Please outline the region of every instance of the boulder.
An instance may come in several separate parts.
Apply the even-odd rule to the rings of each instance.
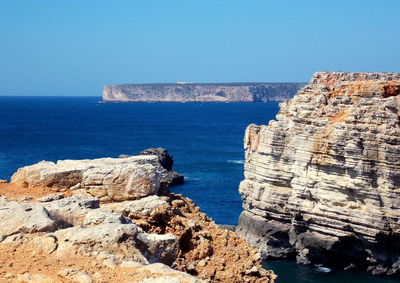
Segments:
[[[89,160],[61,160],[56,163],[43,161],[33,165],[20,168],[12,177],[10,181],[28,186],[41,186],[57,188],[59,190],[70,190],[76,193],[85,193],[98,198],[103,202],[112,201],[120,201],[132,199],[136,199],[150,195],[157,194],[160,186],[160,180],[157,168],[160,167],[157,156],[136,156],[127,158],[105,158]]]
[[[167,201],[163,200],[158,196],[149,196],[138,200],[126,201],[115,203],[108,203],[102,204],[102,208],[110,210],[116,213],[119,213],[125,216],[132,218],[139,218],[145,216],[149,216],[157,209],[162,206],[167,205]]]
[[[75,195],[70,197],[49,202],[44,203],[42,204],[46,209],[51,216],[51,218],[57,221],[59,228],[71,227],[72,226],[82,225],[85,219],[89,213],[93,210],[100,211],[99,206],[99,199],[94,197],[83,195]]]

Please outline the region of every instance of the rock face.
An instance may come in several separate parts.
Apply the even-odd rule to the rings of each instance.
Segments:
[[[160,193],[169,192],[169,188],[172,186],[179,185],[184,183],[184,176],[174,171],[173,170],[173,165],[174,163],[172,155],[169,154],[167,149],[161,148],[150,148],[139,152],[139,155],[148,155],[157,156],[159,164],[156,168],[160,183],[159,189]],[[128,158],[132,157],[132,155],[122,154],[118,158]]]
[[[169,154],[167,149],[161,148],[151,148],[143,150],[138,154],[142,155],[156,155],[159,159],[161,165],[166,171],[160,172],[160,189],[167,189],[172,186],[179,185],[184,183],[184,176],[174,171],[173,170],[173,165],[174,163],[172,155]]]
[[[240,217],[237,232],[249,241],[253,246],[261,249],[263,257],[279,258],[294,257],[302,264],[319,264],[340,268],[359,268],[377,274],[400,275],[400,269],[400,84],[400,73],[368,73],[316,72],[309,84],[299,91],[293,99],[282,103],[276,121],[270,121],[268,126],[251,125],[247,128],[244,141],[246,155],[245,180],[241,182],[239,190],[242,196],[244,210]]]
[[[145,231],[152,234],[172,234],[176,237],[180,247],[180,252],[172,265],[173,268],[184,271],[197,277],[215,282],[273,282],[274,274],[261,268],[260,255],[256,250],[247,248],[247,243],[233,232],[221,229],[196,207],[191,200],[175,194],[169,194],[157,200],[152,196],[143,199],[123,202],[121,206],[112,203],[102,204],[103,208],[129,217]]]
[[[20,168],[11,178],[12,183],[19,183],[29,186],[42,186],[74,191],[76,193],[85,193],[98,198],[102,201],[120,201],[130,199],[136,199],[150,195],[157,194],[160,186],[159,174],[157,169],[161,167],[156,156],[135,156],[127,158],[106,158],[90,160],[61,160],[56,163],[44,161],[33,165]]]
[[[113,85],[105,85],[103,89],[103,101],[136,102],[152,102],[156,101],[169,102],[175,101],[176,102],[256,102],[279,101],[291,98],[295,94],[297,90],[305,85],[304,83],[188,83],[182,84],[135,84]]]
[[[172,155],[169,154],[167,149],[161,148],[151,148],[143,150],[138,154],[142,155],[156,155],[159,159],[159,161],[162,167],[166,169],[168,171],[172,171],[174,162],[173,159]]]
[[[139,266],[157,262],[172,264],[178,255],[179,249],[177,238],[171,234],[158,235],[146,233],[129,219],[119,214],[100,208],[98,199],[81,195],[76,195],[65,199],[42,203],[20,203],[4,198],[0,198],[0,239],[7,244],[18,246],[23,244],[26,248],[31,245],[36,246],[33,253],[47,253],[62,256],[66,256],[70,254],[97,257],[101,256],[97,260],[101,262],[111,258],[116,266],[118,262],[129,260],[135,261]]]
[[[68,160],[55,163],[43,162],[19,169],[12,177],[13,183],[0,183],[0,282],[173,282],[180,283],[221,282],[262,282],[273,283],[276,275],[262,268],[259,253],[234,232],[221,229],[187,198],[167,192],[157,196],[160,181],[158,172],[165,171],[156,155],[112,159],[108,158],[91,160]],[[106,199],[95,194],[92,186],[107,193]]]

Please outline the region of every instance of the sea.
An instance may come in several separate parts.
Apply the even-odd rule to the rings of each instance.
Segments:
[[[242,209],[238,186],[243,177],[244,152],[243,147],[244,132],[248,124],[266,124],[277,115],[279,107],[277,102],[259,103],[103,103],[100,97],[14,97],[0,96],[0,178],[9,180],[12,174],[20,167],[33,164],[43,160],[54,161],[65,159],[88,159],[106,157],[117,157],[121,154],[137,154],[143,149],[157,147],[167,148],[174,158],[174,169],[185,176],[185,184],[171,188],[173,192],[180,193],[191,199],[218,224],[236,225],[238,217]],[[367,282],[386,283],[399,281],[387,278],[374,277],[364,273],[339,271],[313,266],[300,266],[290,261],[265,261],[264,266],[275,271],[279,275],[277,283],[308,282]]]

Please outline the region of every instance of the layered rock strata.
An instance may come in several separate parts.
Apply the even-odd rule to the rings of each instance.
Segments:
[[[61,190],[69,190],[75,193],[85,193],[98,198],[103,202],[110,201],[120,201],[128,199],[136,199],[150,195],[157,194],[160,187],[160,180],[159,176],[160,172],[164,171],[158,160],[158,156],[149,155],[147,156],[134,156],[127,158],[105,158],[89,160],[61,160],[56,163],[52,162],[43,161],[33,165],[20,168],[11,178],[11,182],[28,186],[37,186],[52,187]]]
[[[103,101],[126,102],[153,102],[157,101],[166,102],[255,102],[280,101],[291,98],[295,94],[297,90],[305,85],[304,83],[190,83],[182,84],[135,84],[113,85],[105,85],[103,89]]]
[[[239,190],[242,196],[244,210],[240,217],[237,232],[249,241],[253,246],[261,249],[264,258],[296,257],[298,262],[304,264],[320,264],[340,268],[357,268],[367,270],[375,274],[400,275],[400,117],[400,73],[368,73],[316,72],[309,84],[299,91],[292,100],[281,103],[276,121],[270,121],[268,126],[250,125],[246,130],[244,142],[246,158],[245,169],[245,180],[241,182]]]
[[[262,268],[259,253],[233,232],[221,229],[187,198],[166,192],[162,195],[157,194],[160,182],[158,171],[161,166],[158,157],[149,155],[128,158],[64,161],[53,163],[43,162],[22,168],[12,177],[13,183],[0,183],[0,282],[169,282],[173,283],[216,282],[274,282],[275,274]],[[92,186],[107,192],[108,199],[94,195]],[[74,189],[78,184],[80,189]]]

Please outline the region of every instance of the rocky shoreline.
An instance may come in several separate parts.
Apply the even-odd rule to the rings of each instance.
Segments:
[[[56,162],[43,162],[21,168],[12,176],[10,183],[4,181],[0,183],[0,246],[3,252],[0,256],[0,281],[5,282],[169,282],[274,282],[275,274],[262,268],[260,254],[232,231],[221,229],[196,206],[191,200],[180,195],[169,193],[167,189],[171,183],[161,181],[173,168],[163,163],[162,155],[168,159],[168,153],[158,150],[159,155],[143,155],[120,158],[106,158],[90,160],[65,160]]]
[[[400,189],[400,73],[370,73],[316,72],[309,84],[299,91],[292,100],[281,103],[276,121],[270,121],[268,125],[251,125],[247,128],[244,141],[246,158],[245,169],[245,179],[241,182],[239,190],[242,196],[244,210],[239,219],[239,224],[236,231],[253,246],[261,250],[263,258],[295,258],[299,264],[320,264],[333,268],[366,270],[375,275],[400,276]]]

